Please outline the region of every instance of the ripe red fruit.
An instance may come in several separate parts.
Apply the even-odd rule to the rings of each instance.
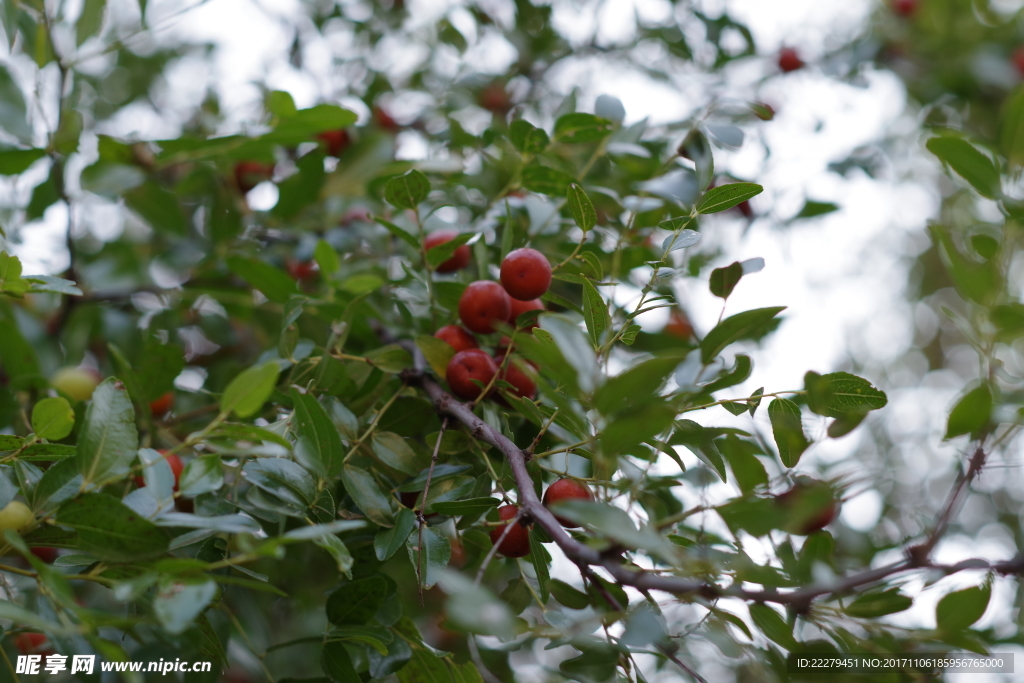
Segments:
[[[754,213],[749,201],[745,200],[739,203],[736,208],[745,218],[750,219],[754,217]]]
[[[498,553],[506,557],[516,558],[527,556],[530,552],[528,530],[518,521],[514,524],[499,545],[499,541],[508,526],[507,522],[515,517],[518,512],[518,507],[511,505],[507,505],[498,509],[499,518],[507,523],[493,528],[490,532],[490,538],[493,544],[498,545]]]
[[[174,479],[174,490],[178,491],[178,485],[181,473],[184,467],[184,465],[177,454],[168,454],[167,449],[160,449],[158,452],[163,455],[171,469]],[[137,486],[141,487],[145,486],[144,476],[140,475],[136,475],[135,480]]]
[[[839,510],[839,506],[827,484],[811,480],[807,481],[799,481],[790,489],[776,496],[776,502],[785,510],[789,512],[798,512],[800,517],[796,522],[794,528],[788,529],[793,533],[800,535],[808,535],[825,527],[835,519]]]
[[[918,6],[918,0],[894,0],[892,6],[894,13],[902,17],[909,17],[916,13]]]
[[[669,321],[663,329],[664,333],[683,339],[690,339],[693,334],[693,329],[691,324],[685,314],[677,310],[672,310]]]
[[[592,500],[593,496],[589,488],[580,482],[566,478],[562,478],[551,484],[545,492],[542,503],[547,507],[559,502],[569,500]],[[572,521],[556,515],[556,519],[563,527],[572,528],[580,526]]]
[[[235,180],[238,187],[242,193],[247,193],[260,183],[273,177],[274,164],[255,161],[241,161],[235,164],[234,172]]]
[[[480,94],[479,101],[481,107],[494,113],[504,115],[510,110],[512,105],[510,97],[506,90],[504,85],[500,83],[492,83],[483,89]]]
[[[52,564],[58,556],[58,551],[56,548],[48,547],[30,547],[30,552],[45,563]]]
[[[478,348],[478,344],[474,336],[463,327],[456,325],[448,325],[438,329],[433,336],[442,340],[449,344],[456,352]]]
[[[289,259],[286,263],[286,269],[290,277],[297,282],[304,283],[315,279],[318,272],[316,265],[313,261],[298,261]]]
[[[521,301],[517,299],[511,298],[511,309],[508,321],[511,325],[515,326],[519,315],[528,311],[535,310],[546,310],[543,302],[539,299],[534,299],[530,301]],[[539,326],[535,319],[535,321],[520,328],[526,330],[531,330]]]
[[[784,72],[790,72],[801,69],[805,64],[795,49],[786,47],[780,50],[778,57],[778,67]]]
[[[1016,48],[1012,55],[1012,61],[1016,69],[1021,76],[1024,77],[1024,46]]]
[[[338,129],[319,133],[316,137],[323,143],[327,155],[335,157],[339,157],[344,150],[348,145],[350,140],[348,133],[345,129]]]
[[[379,127],[389,132],[394,133],[399,132],[401,128],[391,115],[387,111],[380,107],[375,106],[373,109],[373,116],[374,120]]]
[[[400,501],[403,506],[407,508],[413,509],[419,496],[423,492],[419,491],[410,491],[408,492],[399,492]]]
[[[485,386],[490,383],[492,379],[498,371],[498,366],[486,352],[478,349],[468,349],[455,354],[447,366],[446,378],[453,393],[460,398],[471,400],[479,397],[484,388],[472,383],[474,379],[479,381]]]
[[[517,396],[523,398],[533,399],[536,394],[536,385],[533,379],[523,368],[519,361],[511,360],[500,376],[501,379],[510,383],[515,388],[510,391]],[[495,356],[495,361],[500,364],[508,350],[507,349],[499,349]]]
[[[505,290],[497,282],[480,280],[472,283],[464,290],[459,302],[459,313],[461,321],[469,330],[481,334],[487,334],[495,331],[495,323],[507,321],[511,308],[511,301]]]
[[[464,244],[456,248],[456,249],[451,257],[436,267],[436,272],[443,273],[453,272],[462,268],[469,264],[471,256],[470,247]],[[454,230],[437,230],[425,236],[424,245],[427,252],[432,248],[447,242],[455,238],[459,233]]]
[[[173,406],[175,396],[173,391],[169,391],[150,402],[150,409],[154,418],[161,418],[169,412]]]
[[[47,636],[41,633],[35,632],[23,632],[16,637],[14,641],[15,647],[23,654],[42,654],[53,653],[53,650],[43,650],[42,647],[47,641]]]
[[[502,262],[500,272],[501,283],[512,298],[522,301],[528,301],[536,299],[543,295],[549,288],[552,277],[551,267],[546,257],[539,251],[529,248],[520,248],[509,253]]]

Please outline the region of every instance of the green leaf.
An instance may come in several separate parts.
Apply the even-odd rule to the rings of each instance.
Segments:
[[[367,471],[353,465],[345,465],[342,471],[342,480],[346,490],[356,504],[371,521],[381,526],[390,527],[394,525],[390,501],[381,491],[373,477]]]
[[[59,440],[68,436],[73,429],[75,417],[74,411],[67,400],[62,397],[45,398],[36,403],[33,408],[31,420],[32,427],[37,437],[49,440]]]
[[[464,515],[471,516],[475,515],[478,516],[490,509],[497,506],[501,503],[500,499],[488,497],[481,497],[455,501],[435,502],[431,506],[433,511],[436,513],[453,516]]]
[[[730,529],[734,532],[742,530],[754,536],[765,536],[774,529],[781,528],[785,520],[774,500],[769,498],[737,498],[715,509]]]
[[[296,111],[293,115],[283,116],[273,130],[258,139],[262,142],[268,142],[284,145],[296,145],[302,142],[312,140],[317,133],[345,128],[355,123],[358,117],[354,112],[335,105],[321,104],[309,108]]]
[[[1017,167],[1021,166],[1024,161],[1024,87],[1018,84],[1010,95],[1005,98],[1001,113],[1000,130],[999,138],[1001,151],[1010,163]]]
[[[933,239],[938,244],[940,256],[951,274],[958,293],[966,299],[984,305],[988,305],[1001,286],[1002,278],[999,270],[993,262],[987,261],[980,263],[962,253],[957,247],[948,229],[943,226],[930,225],[929,230]]]
[[[113,497],[98,493],[87,493],[63,504],[57,512],[57,522],[78,532],[79,549],[100,559],[117,562],[129,562],[147,559],[161,555],[167,551],[169,540],[167,532],[145,519]]]
[[[533,192],[555,196],[562,196],[566,193],[569,186],[574,183],[574,178],[566,173],[534,162],[524,168],[521,174],[521,182],[523,187]]]
[[[757,333],[774,319],[786,307],[771,307],[750,310],[736,314],[725,319],[709,332],[701,343],[701,355],[703,364],[707,364],[729,345],[738,340]]]
[[[271,210],[272,215],[281,220],[292,220],[305,208],[319,200],[326,180],[326,174],[324,166],[324,153],[320,151],[313,151],[300,158],[297,163],[297,172],[279,183],[279,200]]]
[[[405,474],[412,475],[418,473],[421,468],[420,458],[402,437],[392,432],[378,432],[372,436],[372,449],[378,460],[389,467]]]
[[[697,206],[698,213],[707,214],[727,210],[763,192],[763,187],[753,183],[733,183],[709,189],[704,195]]]
[[[812,411],[820,415],[839,418],[851,414],[858,415],[884,407],[887,402],[886,394],[875,388],[866,380],[846,372],[836,372],[823,375],[809,372],[805,379],[805,388],[808,393],[808,405]]]
[[[750,615],[754,625],[764,633],[767,638],[789,650],[793,650],[798,646],[792,635],[792,625],[786,622],[780,614],[773,608],[761,603],[756,603],[749,606]]]
[[[297,455],[300,450],[304,455],[300,460],[332,479],[336,478],[341,470],[345,453],[340,434],[322,404],[311,394],[302,394],[293,388],[289,391],[294,407],[294,427],[299,438],[299,445],[296,449]]]
[[[983,383],[963,396],[953,408],[948,417],[945,440],[966,434],[978,434],[989,422],[993,405],[993,398],[991,390],[987,383]]]
[[[806,219],[828,214],[838,210],[839,206],[830,202],[822,202],[807,200],[799,213],[795,217],[795,219]]]
[[[218,591],[216,582],[207,578],[178,578],[165,575],[158,584],[156,594],[153,599],[153,609],[158,621],[168,633],[177,635],[185,631],[213,600]]]
[[[451,541],[432,527],[422,527],[422,540],[418,531],[409,535],[406,540],[406,546],[409,558],[423,587],[430,588],[440,579],[441,575],[447,567],[451,557]]]
[[[334,560],[339,572],[347,577],[351,577],[351,569],[354,563],[354,560],[346,545],[336,536],[329,534],[315,536],[312,540],[314,544],[328,552]]]
[[[25,99],[20,88],[11,76],[7,68],[0,66],[0,127],[26,144],[30,144],[32,131],[27,119]]]
[[[251,259],[235,256],[230,256],[225,260],[229,269],[262,293],[271,301],[282,304],[286,303],[291,296],[298,293],[297,283],[286,273],[282,270],[257,259]]]
[[[496,596],[486,586],[476,585],[470,579],[456,572],[445,572],[441,580],[441,585],[448,597],[446,604],[447,615],[457,626],[466,631],[483,635],[493,635],[507,639],[516,633],[516,622],[512,613],[507,604]]]
[[[950,136],[940,136],[929,139],[926,148],[967,181],[983,196],[994,199],[1001,194],[999,170],[992,160],[964,139]]]
[[[606,302],[589,279],[583,279],[583,291],[584,317],[591,340],[595,348],[599,348],[604,334],[610,324],[610,317]]]
[[[610,645],[601,643],[581,647],[582,651],[579,655],[562,661],[559,665],[559,672],[568,679],[590,683],[598,683],[611,680],[615,677],[616,668],[619,661],[619,651]]]
[[[767,485],[768,477],[764,464],[755,455],[763,453],[759,446],[752,442],[741,439],[732,433],[725,437],[714,441],[720,451],[728,462],[738,486],[744,494],[748,494],[758,486]]]
[[[520,152],[526,154],[536,154],[544,151],[550,143],[548,134],[542,129],[538,129],[525,120],[519,119],[511,123],[509,130],[509,137],[516,149]]]
[[[147,181],[123,194],[126,205],[141,217],[158,232],[178,236],[185,236],[188,226],[187,221],[176,196],[161,187],[153,181]]]
[[[454,348],[446,342],[433,336],[427,335],[420,335],[416,337],[415,342],[435,374],[441,378],[445,378],[448,364],[456,353]]]
[[[743,268],[741,262],[735,262],[726,267],[714,269],[711,274],[709,284],[710,290],[713,295],[723,299],[727,299],[743,276]]]
[[[391,178],[387,183],[385,189],[385,199],[391,204],[399,208],[415,211],[419,205],[426,199],[430,191],[430,183],[427,177],[420,171],[413,169],[404,175]]]
[[[549,566],[551,559],[540,540],[539,534],[531,531],[528,535],[530,546],[530,559],[534,567],[542,604],[546,604],[549,598],[549,589],[548,585],[550,581]]]
[[[584,190],[578,185],[573,183],[569,185],[567,193],[567,202],[576,224],[585,232],[589,231],[596,225],[597,215],[594,206]]]
[[[77,463],[72,459],[67,459],[50,466],[44,473],[32,493],[30,498],[33,511],[37,512],[50,511],[79,493],[83,479],[78,469]]]
[[[108,484],[124,478],[129,472],[138,447],[138,435],[133,407],[123,384],[113,378],[109,378],[96,387],[87,408],[78,441],[77,462],[84,479],[84,485],[101,483]]]
[[[563,115],[556,120],[554,127],[554,137],[556,141],[570,143],[596,142],[610,134],[614,126],[613,122],[592,114],[576,112]]]
[[[377,559],[383,562],[392,557],[397,550],[404,546],[409,535],[416,525],[416,517],[413,511],[403,506],[395,517],[394,527],[388,528],[383,528],[379,530],[374,539],[374,548]]]
[[[803,430],[800,409],[798,405],[787,399],[776,398],[769,404],[768,411],[776,444],[778,448],[780,457],[785,466],[791,468],[797,464],[802,454],[810,444]]]
[[[831,438],[840,438],[852,432],[866,417],[867,413],[847,413],[834,420],[827,428],[827,435]]]
[[[427,250],[427,261],[431,268],[435,269],[453,256],[457,248],[465,244],[475,237],[478,233],[466,232],[458,235],[452,239],[437,245]]]
[[[195,458],[186,465],[180,476],[179,485],[180,492],[183,496],[192,497],[219,490],[224,482],[223,468],[220,456],[214,454]]]
[[[706,190],[714,176],[714,160],[711,145],[705,134],[699,128],[694,128],[688,134],[677,150],[680,155],[694,162],[699,189],[702,191]]]
[[[628,452],[639,444],[658,435],[670,427],[676,414],[675,409],[665,404],[641,404],[630,409],[617,412],[600,437],[601,448],[607,456]]]
[[[46,153],[44,149],[4,149],[0,151],[0,175],[16,175],[25,171],[37,160],[44,157]]]
[[[440,657],[421,648],[414,648],[409,663],[397,672],[399,683],[483,683],[482,677],[474,662],[468,661],[461,664],[455,662],[451,657]]]
[[[81,46],[85,41],[99,32],[102,27],[106,5],[106,0],[85,0],[79,17],[75,24],[76,30],[76,45]]]
[[[258,413],[272,393],[279,373],[279,367],[276,361],[268,361],[263,364],[246,369],[235,377],[227,387],[221,397],[220,406],[223,413],[233,413],[241,418],[246,418]]]
[[[20,260],[15,256],[10,255],[5,251],[0,252],[0,292],[6,293],[15,296],[21,296],[29,290],[30,286],[28,282],[21,278],[22,266]]]
[[[864,594],[845,607],[846,614],[852,617],[872,619],[904,611],[910,608],[913,603],[912,598],[901,594],[898,588],[893,588],[888,590]]]
[[[385,372],[394,373],[398,373],[412,365],[412,359],[408,351],[398,344],[390,344],[370,351],[366,354],[366,358],[371,364]]]
[[[346,583],[332,593],[326,601],[326,613],[328,621],[332,624],[339,626],[366,624],[374,615],[383,603],[389,592],[388,582],[384,577],[375,575]]]
[[[625,329],[620,339],[624,345],[630,346],[634,343],[639,333],[642,329],[640,325],[632,324]]]
[[[589,606],[590,601],[587,594],[577,589],[558,579],[552,579],[549,583],[549,589],[551,594],[560,604],[573,609],[584,609]]]
[[[395,224],[384,219],[378,216],[373,216],[372,219],[387,229],[393,235],[399,238],[418,252],[420,248],[420,245],[417,237],[411,233]]]
[[[552,511],[559,516],[596,531],[600,535],[630,548],[639,548],[671,556],[671,548],[669,543],[658,531],[646,526],[638,530],[627,512],[615,506],[604,503],[579,499],[561,501],[550,506]]]
[[[361,679],[354,667],[350,654],[342,642],[338,641],[329,641],[324,643],[321,656],[321,667],[330,680],[336,683],[361,683]]]
[[[949,593],[940,600],[936,607],[936,622],[939,629],[948,632],[960,631],[969,627],[981,618],[987,609],[991,595],[991,586],[988,582],[983,585],[969,588]]]
[[[324,276],[329,278],[335,274],[340,268],[340,262],[336,251],[329,243],[322,239],[318,241],[314,251],[314,258],[319,266],[321,272]]]
[[[268,457],[247,462],[243,468],[242,474],[249,482],[263,490],[300,509],[304,509],[312,505],[316,497],[316,488],[315,483],[307,471],[296,463],[288,459]]]

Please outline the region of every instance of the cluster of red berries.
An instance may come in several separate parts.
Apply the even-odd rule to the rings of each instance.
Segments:
[[[518,506],[507,505],[498,509],[499,520],[506,523],[494,527],[490,532],[490,539],[498,548],[497,552],[506,557],[517,558],[527,556],[530,552],[528,527],[517,520],[506,534],[506,529],[518,513]],[[593,496],[589,488],[578,481],[562,478],[551,484],[545,492],[542,503],[547,507],[563,501],[572,500],[592,500]],[[565,528],[574,528],[580,525],[556,515],[556,520]]]
[[[456,353],[447,366],[446,378],[453,393],[463,399],[472,400],[478,398],[484,389],[473,380],[489,386],[512,349],[507,338],[500,340],[493,357],[480,349],[475,334],[490,334],[496,331],[496,325],[503,323],[516,326],[518,317],[528,311],[545,309],[540,297],[549,289],[552,277],[551,266],[543,254],[532,248],[521,248],[510,252],[502,262],[500,272],[501,282],[479,280],[468,285],[461,296],[457,309],[463,326],[446,325],[434,334],[455,349]],[[516,360],[509,360],[499,378],[514,386],[513,392],[519,397],[532,398],[536,395],[536,385],[530,376]],[[452,272],[468,265],[470,258],[469,246],[460,245],[452,256],[437,267],[437,272]],[[452,239],[458,234],[453,231],[437,231],[427,236],[424,246],[429,249]],[[524,326],[527,331],[535,327],[536,323]]]

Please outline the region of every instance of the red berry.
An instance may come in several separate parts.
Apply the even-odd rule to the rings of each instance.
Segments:
[[[800,512],[800,518],[795,528],[790,531],[799,535],[807,535],[822,529],[833,521],[838,513],[839,507],[826,483],[809,481],[799,481],[790,489],[776,496],[776,502],[786,510]]]
[[[412,491],[410,492],[400,492],[400,498],[401,504],[407,508],[413,509],[422,491]]]
[[[30,552],[42,561],[51,565],[58,556],[58,551],[56,548],[48,547],[30,547]]]
[[[236,183],[241,192],[246,193],[250,191],[261,182],[268,180],[273,177],[274,168],[273,164],[256,161],[242,161],[235,164],[234,173]]]
[[[173,406],[175,396],[173,390],[164,394],[150,402],[150,409],[154,418],[160,419],[169,412]]]
[[[1024,77],[1024,45],[1014,50],[1012,57],[1012,61],[1016,69],[1021,76]]]
[[[434,337],[442,340],[449,344],[456,352],[478,348],[478,344],[474,336],[463,327],[456,325],[448,325],[441,328],[435,332]]]
[[[511,310],[508,320],[509,324],[516,326],[518,316],[528,311],[537,310],[546,310],[543,302],[539,299],[534,299],[530,301],[521,301],[511,297]],[[526,330],[531,330],[539,326],[535,319],[534,321],[520,328]]]
[[[470,246],[463,244],[456,248],[456,249],[451,257],[437,266],[435,270],[440,273],[447,273],[456,271],[468,265],[471,257]],[[454,230],[437,230],[427,235],[424,241],[425,249],[428,251],[434,247],[447,242],[455,238],[459,233]]]
[[[745,200],[739,203],[736,208],[745,218],[749,219],[753,218],[754,214],[752,207],[750,205],[749,201]]]
[[[335,157],[339,157],[344,150],[348,145],[350,141],[348,133],[345,129],[338,129],[319,133],[316,137],[323,143],[327,155]]]
[[[14,643],[16,648],[23,654],[43,654],[46,652],[41,648],[47,641],[47,636],[41,633],[35,632],[23,632],[16,637]]]
[[[593,496],[589,488],[580,482],[566,478],[558,480],[550,485],[543,496],[543,504],[547,507],[559,502],[569,500],[592,500]],[[562,517],[555,515],[556,519],[563,527],[570,528],[578,527],[579,525]]]
[[[499,83],[492,83],[483,89],[480,94],[479,101],[481,107],[494,113],[504,115],[512,108],[511,100],[503,84]]]
[[[387,111],[380,107],[375,106],[373,109],[373,114],[374,120],[379,127],[389,132],[394,133],[399,132],[401,128],[391,115]]]
[[[490,533],[492,544],[498,545],[498,553],[506,557],[516,558],[527,556],[530,552],[528,530],[518,521],[513,525],[499,545],[499,541],[508,526],[508,520],[515,518],[518,512],[518,507],[511,505],[507,505],[498,509],[499,518],[507,523],[500,526],[493,527]]]
[[[310,281],[316,278],[318,271],[315,263],[311,261],[298,261],[289,259],[286,264],[286,269],[290,277],[297,282],[301,283]]]
[[[672,310],[669,321],[663,329],[664,333],[683,339],[690,339],[693,334],[693,329],[691,324],[686,315],[678,310]]]
[[[495,323],[507,321],[511,308],[511,301],[505,290],[497,282],[480,280],[472,283],[464,290],[459,302],[459,313],[461,321],[469,330],[481,334],[487,334],[495,331]]]
[[[784,72],[791,72],[802,68],[805,64],[795,49],[786,47],[780,50],[778,57],[778,67]]]
[[[918,0],[894,0],[892,6],[894,13],[902,17],[909,17],[916,13],[918,6]]]
[[[548,290],[552,277],[551,267],[546,257],[539,251],[529,248],[520,248],[509,253],[502,262],[500,272],[501,282],[505,289],[512,298],[522,301],[529,301],[539,298]]]
[[[510,391],[517,396],[523,398],[533,399],[536,394],[536,385],[533,379],[523,368],[517,360],[510,360],[507,366],[499,378],[510,383],[515,388]],[[507,353],[507,349],[502,349],[495,355],[495,361],[500,364]]]
[[[485,386],[489,384],[498,371],[498,366],[486,352],[478,349],[468,349],[455,354],[447,366],[446,378],[453,393],[463,399],[470,400],[478,398],[483,390],[481,386],[476,385],[472,380],[478,380]]]

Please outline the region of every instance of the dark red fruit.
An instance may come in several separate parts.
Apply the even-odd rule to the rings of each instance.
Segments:
[[[686,315],[678,310],[672,310],[669,321],[663,329],[664,333],[683,339],[690,339],[693,334],[693,329],[691,324]]]
[[[515,518],[518,512],[518,507],[511,505],[507,505],[498,509],[499,518],[507,524],[493,527],[489,534],[492,544],[498,545],[498,553],[506,557],[516,558],[527,556],[530,552],[528,530],[518,521],[514,524],[499,545],[499,541],[508,526],[508,520]]]
[[[303,283],[311,281],[316,278],[318,271],[316,264],[312,261],[298,261],[289,259],[286,263],[286,269],[290,277],[297,282]]]
[[[453,272],[462,268],[468,265],[471,257],[470,246],[463,244],[456,248],[456,249],[451,257],[436,267],[436,272],[443,273]],[[459,233],[454,230],[437,230],[427,235],[424,241],[425,249],[429,251],[432,248],[447,242],[457,237]]]
[[[739,203],[736,208],[745,218],[750,219],[754,217],[754,212],[748,201],[744,201]]]
[[[786,73],[798,70],[804,66],[805,64],[795,49],[786,47],[779,51],[778,58],[778,65],[781,70]]]
[[[497,282],[480,280],[472,283],[464,290],[459,302],[459,313],[461,321],[469,330],[481,334],[487,334],[495,331],[495,323],[507,321],[511,308],[511,301],[505,290]]]
[[[323,144],[327,155],[335,157],[339,157],[344,150],[348,145],[350,141],[348,133],[345,129],[337,129],[320,133],[316,136]]]
[[[150,410],[154,418],[160,419],[169,412],[173,406],[175,396],[173,391],[164,394],[150,402]]]
[[[471,381],[478,380],[485,386],[489,384],[498,371],[498,366],[486,352],[478,349],[468,349],[455,354],[447,366],[446,378],[452,391],[456,396],[468,400],[477,399],[484,389]]]
[[[1014,51],[1012,57],[1012,61],[1016,69],[1021,76],[1024,77],[1024,46],[1020,46]]]
[[[478,348],[478,344],[475,337],[463,327],[456,325],[447,325],[437,330],[433,336],[444,341],[454,348],[456,352]]]
[[[548,290],[552,277],[551,267],[546,257],[539,251],[529,248],[520,248],[509,253],[502,262],[500,272],[501,282],[508,294],[513,298],[522,301],[529,301],[539,298]]]
[[[532,399],[536,396],[536,385],[533,379],[523,368],[519,361],[514,360],[510,360],[508,364],[500,376],[501,379],[510,383],[515,388],[509,391],[518,397]],[[500,349],[495,357],[495,361],[500,364],[507,353],[507,349]]]
[[[52,654],[54,650],[44,650],[43,647],[47,640],[47,636],[41,633],[35,632],[23,632],[16,637],[14,641],[15,647],[23,654]]]
[[[259,183],[272,178],[275,165],[257,161],[241,161],[236,164],[234,170],[235,182],[242,193],[247,193],[253,189]]]
[[[387,111],[380,107],[375,106],[373,109],[373,117],[375,122],[378,126],[386,131],[393,133],[399,132],[401,128],[391,115]]]
[[[30,552],[42,561],[51,565],[58,556],[58,551],[56,548],[48,547],[30,547]]]
[[[539,299],[534,299],[530,301],[522,301],[510,297],[511,301],[511,311],[508,320],[508,322],[515,327],[518,316],[528,311],[537,310],[546,310],[543,302]],[[531,330],[539,326],[536,321],[532,322],[519,329],[527,330]]]
[[[512,107],[511,99],[503,84],[499,83],[492,83],[483,89],[480,94],[479,101],[481,107],[490,111],[493,113],[503,115],[507,113]]]
[[[810,480],[799,481],[790,489],[776,496],[776,502],[788,513],[800,515],[789,532],[801,535],[807,535],[822,529],[833,521],[838,514],[839,506],[827,484]]]
[[[551,484],[545,492],[542,503],[547,507],[562,501],[571,500],[592,500],[593,496],[590,490],[586,485],[572,479],[562,478]],[[580,526],[572,521],[556,515],[556,519],[563,527],[574,528]]]
[[[899,16],[906,18],[911,16],[917,12],[919,4],[917,0],[894,0],[892,6],[894,13]]]
[[[184,465],[177,454],[170,454],[164,449],[160,449],[158,452],[163,455],[171,469],[174,479],[174,490],[178,491],[178,485],[181,473],[184,467]],[[144,476],[140,475],[136,475],[135,480],[137,486],[141,487],[145,486]]]
[[[408,492],[399,492],[400,501],[403,506],[410,509],[413,509],[419,496],[423,492],[419,491],[410,491]]]

